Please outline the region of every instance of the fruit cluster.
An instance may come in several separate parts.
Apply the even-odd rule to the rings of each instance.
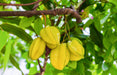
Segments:
[[[84,49],[80,40],[76,38],[71,38],[71,40],[66,43],[61,43],[60,45],[60,33],[58,29],[56,27],[52,26],[48,26],[44,28],[40,31],[40,37],[37,38],[33,40],[33,41],[30,47],[29,54],[29,55],[32,60],[35,60],[42,56],[45,50],[46,44],[47,46],[47,47],[51,49],[50,55],[50,59],[51,63],[53,66],[55,68],[59,70],[63,70],[63,68],[67,65],[69,61],[79,61],[79,60],[84,58]]]

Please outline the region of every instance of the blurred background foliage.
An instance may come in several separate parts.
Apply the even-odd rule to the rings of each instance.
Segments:
[[[116,75],[117,73],[117,4],[116,0],[86,0],[80,8],[79,14],[81,15],[82,19],[82,23],[76,23],[76,19],[68,15],[66,15],[67,23],[66,22],[66,27],[70,36],[79,38],[82,42],[85,49],[85,58],[77,62],[72,62],[70,61],[68,65],[61,71],[57,70],[53,67],[49,61],[48,62],[46,66],[45,75]],[[20,68],[19,64],[22,59],[25,60],[26,66],[24,66],[25,68],[29,70],[29,75],[33,75],[34,74],[39,73],[37,61],[32,61],[29,57],[28,55],[29,47],[33,39],[36,38],[45,23],[45,21],[43,17],[38,15],[37,16],[33,16],[28,18],[26,17],[20,16],[16,16],[0,17],[0,69],[4,68],[5,71],[6,67],[11,68],[14,66],[23,73],[22,69]],[[39,8],[38,6],[37,10],[47,10],[59,8],[68,8],[72,5],[75,9],[76,10],[83,1],[81,0],[43,0],[43,1],[39,3]],[[57,15],[58,16],[47,15],[46,18],[46,23],[47,25],[51,25],[58,27],[61,33],[61,34],[65,33],[64,19],[64,15]],[[32,10],[33,6],[33,5],[29,6],[18,7],[14,6],[0,6],[0,11],[23,11]],[[37,0],[0,0],[1,3],[13,3],[20,4],[31,3]],[[58,20],[60,16],[62,16],[60,23],[56,26],[57,20]],[[44,56],[40,57],[40,62],[43,63]],[[65,42],[69,40],[69,39],[66,34]],[[63,40],[63,36],[61,36],[61,41]]]

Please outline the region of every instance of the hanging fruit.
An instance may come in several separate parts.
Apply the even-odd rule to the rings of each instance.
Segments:
[[[55,68],[59,70],[63,70],[64,67],[68,64],[70,56],[68,48],[66,47],[66,43],[61,43],[63,44],[58,45],[56,48],[51,51],[50,55],[50,59],[51,63],[53,66]]]
[[[57,47],[58,44],[59,46],[60,42],[60,33],[58,29],[56,27],[52,26],[47,26],[40,31],[40,35],[45,42],[46,42],[48,47],[51,49],[53,49]]]
[[[75,38],[70,41],[68,41],[68,45],[67,43],[68,47],[69,51],[70,49],[70,60],[78,61],[79,60],[83,58],[84,58],[84,49],[82,45],[80,40],[76,38]]]
[[[37,59],[43,54],[45,50],[46,44],[39,36],[38,38],[34,39],[30,47],[29,54],[29,55],[32,60],[36,60]]]

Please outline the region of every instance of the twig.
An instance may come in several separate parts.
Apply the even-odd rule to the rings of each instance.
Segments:
[[[60,22],[62,17],[61,15],[58,19],[57,23],[56,24],[57,27]]]
[[[70,8],[74,10],[75,10],[74,6],[71,4]]]
[[[78,14],[81,7],[86,0],[83,0],[83,1],[79,6],[77,9]]]
[[[70,40],[71,40],[70,35],[68,33],[66,24],[65,25],[65,32],[67,35],[69,39]],[[65,23],[68,23],[67,22],[67,20],[65,14],[64,17],[65,21],[64,19]]]
[[[6,6],[26,6],[35,4],[40,2],[41,1],[43,0],[39,0],[31,3],[23,4],[12,4],[0,3],[0,7],[1,5]]]
[[[47,47],[46,46],[46,50],[44,63],[43,70],[40,74],[40,75],[44,75],[45,70],[47,61],[48,59],[48,55],[49,55],[51,50]]]
[[[43,17],[45,21],[45,28],[46,26],[46,16],[44,14]]]
[[[75,17],[78,23],[80,23],[82,20],[79,14],[74,10],[70,8],[57,8],[59,9],[50,10],[36,11],[0,11],[0,16],[28,16],[26,17],[37,15],[42,15],[42,13],[45,15],[55,15],[53,16],[57,15],[60,15],[71,14],[71,16]]]
[[[50,18],[54,16],[50,15],[49,18],[51,22],[51,26],[54,26],[55,20]]]
[[[38,1],[34,6],[32,10],[35,11],[36,11],[37,7],[39,6],[39,2],[43,0],[38,0]]]
[[[43,70],[40,64],[39,59],[37,59],[40,70],[40,74]]]

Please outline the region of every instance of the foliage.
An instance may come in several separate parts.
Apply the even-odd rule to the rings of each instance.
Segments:
[[[35,37],[40,36],[40,30],[44,27],[45,23],[47,25],[51,25],[56,26],[59,30],[63,36],[61,36],[61,42],[63,41],[65,42],[69,40],[69,36],[71,37],[75,37],[81,40],[83,45],[85,49],[85,56],[82,60],[75,62],[70,61],[68,65],[61,71],[56,69],[48,62],[46,65],[45,75],[108,75],[109,73],[112,75],[116,75],[117,73],[117,22],[117,4],[116,0],[86,0],[82,5],[79,12],[82,18],[83,22],[81,23],[77,23],[74,18],[69,15],[59,15],[54,16],[50,15],[45,15],[46,19],[42,16],[37,15],[32,17],[25,17],[19,16],[13,17],[15,16],[0,17],[0,68],[4,68],[9,67],[9,68],[14,66],[23,73],[22,70],[19,65],[19,61],[23,59],[25,59],[26,63],[27,63],[25,67],[29,70],[29,74],[33,74],[41,72],[37,70],[38,63],[36,60],[35,62],[29,58],[28,54],[29,50],[29,47],[32,41]],[[75,11],[82,2],[81,0],[43,0],[43,1],[39,3],[39,8],[38,6],[37,10],[47,10],[66,7],[67,8],[71,6],[72,5],[75,9]],[[0,6],[0,11],[17,11],[21,10],[20,7],[15,8],[17,9],[10,8],[7,6]],[[17,3],[30,3],[35,1],[37,0],[13,0],[14,1]],[[33,6],[33,5],[29,6],[23,6],[22,8],[25,10],[32,10]],[[5,0],[0,0],[0,2],[5,3],[10,3],[12,0]],[[62,16],[58,25],[59,26],[56,25],[58,20],[60,16]],[[44,54],[41,58],[45,58]],[[31,64],[35,65],[32,68]],[[87,29],[88,27],[89,31],[85,29]],[[84,33],[88,33],[88,35],[86,34]],[[66,24],[63,23],[66,22]],[[20,56],[17,55],[20,54]],[[42,62],[41,59],[40,62]]]

